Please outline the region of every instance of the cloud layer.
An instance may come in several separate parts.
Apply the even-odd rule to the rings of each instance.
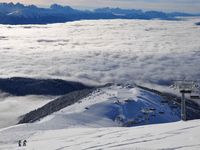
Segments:
[[[153,82],[162,84],[166,81],[173,79],[178,79],[184,76],[190,79],[198,79],[200,76],[200,28],[194,24],[199,19],[191,19],[183,21],[165,21],[153,20],[149,21],[143,20],[110,20],[88,21],[81,21],[62,24],[42,25],[16,26],[0,25],[0,77],[8,77],[19,76],[45,78],[56,78],[79,81],[92,84],[101,84],[109,82]]]
[[[19,120],[18,116],[19,117],[33,110],[42,106],[51,101],[54,97],[46,96],[24,96],[18,97],[5,94],[0,92],[0,128],[6,127],[17,124],[17,123]]]

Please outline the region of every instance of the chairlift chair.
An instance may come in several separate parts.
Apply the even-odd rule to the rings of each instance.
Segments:
[[[199,93],[195,92],[193,92],[192,94],[191,92],[190,98],[193,99],[200,99],[200,97]]]
[[[180,93],[188,93],[188,94],[192,93],[192,90],[188,89],[184,89],[180,90]]]

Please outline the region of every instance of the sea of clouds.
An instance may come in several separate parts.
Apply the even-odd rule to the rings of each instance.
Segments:
[[[148,83],[165,84],[174,79],[179,79],[185,77],[189,79],[199,79],[200,75],[200,27],[195,25],[199,18],[194,18],[181,21],[142,20],[108,20],[86,21],[80,21],[61,24],[41,25],[20,25],[16,26],[6,25],[0,25],[0,78],[14,77],[17,76],[22,77],[45,78],[58,78],[68,80],[80,81],[87,84],[102,84],[110,82],[124,82],[128,83],[133,82],[145,84]],[[16,124],[20,116],[47,103],[53,99],[52,97],[32,96],[17,97],[5,94],[0,92],[0,128]]]
[[[18,120],[19,122],[19,117],[31,111],[44,105],[54,99],[56,97],[48,96],[37,96],[33,95],[27,96],[14,96],[3,93],[0,92],[0,128],[6,127],[17,124]]]
[[[41,25],[19,25],[15,26],[7,25],[0,25],[0,77],[11,77],[18,76],[44,78],[57,78],[69,80],[80,81],[89,84],[102,84],[110,82],[137,82],[165,84],[168,80],[179,79],[185,77],[189,79],[199,79],[200,75],[200,27],[195,25],[199,18],[191,18],[186,20],[178,21],[146,20],[107,20],[85,21],[80,21],[61,24]]]

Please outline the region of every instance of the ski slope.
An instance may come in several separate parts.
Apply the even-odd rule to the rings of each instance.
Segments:
[[[194,138],[199,136],[199,132],[192,133],[200,128],[200,121],[193,121],[187,123],[179,122],[179,110],[170,108],[168,104],[162,102],[163,98],[158,95],[134,86],[113,84],[112,86],[105,87],[98,89],[87,97],[76,103],[50,115],[34,123],[18,125],[6,128],[0,130],[0,149],[21,149],[17,147],[17,140],[24,139],[28,140],[28,144],[27,149],[45,149],[49,150],[62,149],[113,149],[120,148],[118,149],[131,148],[150,148],[146,145],[153,143],[152,148],[161,148],[160,145],[164,148],[173,148],[180,145],[187,148],[189,146],[193,147],[198,146],[199,143]],[[143,126],[147,124],[146,115],[141,110],[145,108],[154,108],[155,110],[149,117],[148,124],[158,124],[156,125]],[[188,136],[183,136],[186,134],[191,136],[192,145],[183,141],[188,139]],[[172,142],[174,138],[180,139],[178,145]],[[169,140],[170,144],[159,144],[164,140]],[[136,126],[129,128],[125,126]],[[160,114],[160,110],[165,113]],[[171,124],[168,122],[176,122]],[[159,124],[161,123],[169,123],[167,124]]]
[[[196,150],[200,148],[200,131],[199,133],[200,127],[200,122],[198,121],[186,122],[188,123],[181,122],[161,125],[147,126],[143,127],[131,128],[114,128],[92,129],[69,129],[57,131],[49,131],[42,133],[38,133],[29,140],[34,142],[29,146],[34,148],[34,145],[37,145],[36,149],[40,149],[42,147],[49,149],[54,149],[58,148],[63,149],[129,149],[165,149],[196,149]],[[45,138],[49,138],[49,142],[48,139],[45,144]],[[42,141],[44,138],[44,142]]]
[[[32,131],[16,130],[8,134],[6,130],[0,132],[0,150],[19,150],[23,149],[32,150],[40,150],[38,149],[47,150],[85,150],[110,149],[117,150],[115,149],[126,150],[142,150],[169,149],[192,150],[200,150],[200,131],[200,120],[194,120],[194,121],[170,123],[164,124],[152,125],[136,127],[128,128],[117,127],[103,128],[71,128],[52,130],[38,130]],[[20,139],[27,139],[28,143],[26,148],[19,148],[16,141]]]

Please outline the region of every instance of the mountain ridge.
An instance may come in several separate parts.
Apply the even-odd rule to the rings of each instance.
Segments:
[[[180,100],[178,97],[171,94],[162,93],[158,91],[149,89],[144,87],[135,87],[131,85],[117,85],[113,84],[113,85],[102,87],[103,88],[85,90],[73,92],[60,97],[41,107],[28,113],[21,117],[18,123],[20,124],[25,123],[33,123],[40,120],[43,122],[43,120],[48,120],[48,124],[54,124],[58,122],[63,122],[64,120],[75,123],[80,121],[81,122],[76,124],[78,125],[90,126],[91,125],[95,127],[100,126],[122,126],[126,127],[142,125],[146,125],[146,117],[148,117],[148,123],[152,124],[173,122],[180,120]],[[199,106],[196,106],[195,103],[190,102],[189,103],[187,99],[187,120],[199,119],[200,117]],[[66,122],[63,126],[67,125],[71,126],[71,124]],[[52,118],[49,121],[48,118]],[[149,111],[149,114],[146,113]]]
[[[33,95],[55,95],[53,96],[60,95],[64,95],[71,92],[86,89],[91,89],[95,87],[84,85],[83,83],[68,81],[63,80],[59,79],[37,79],[33,78],[17,77],[13,77],[11,78],[0,78],[0,91],[2,91],[8,93],[12,95],[20,96]]]
[[[143,11],[139,9],[130,9],[114,8],[110,8],[108,7],[95,9],[91,11],[92,10],[81,10],[75,9],[69,6],[64,6],[56,4],[52,4],[49,8],[40,8],[34,5],[28,5],[26,6],[20,3],[0,3],[0,24],[10,24],[14,25],[17,24],[41,24],[58,23],[62,23],[70,21],[85,20],[108,19],[148,19],[146,20],[152,19],[175,20],[177,20],[176,16],[177,17],[199,16],[199,14],[193,14],[177,12],[167,13],[159,11]]]

